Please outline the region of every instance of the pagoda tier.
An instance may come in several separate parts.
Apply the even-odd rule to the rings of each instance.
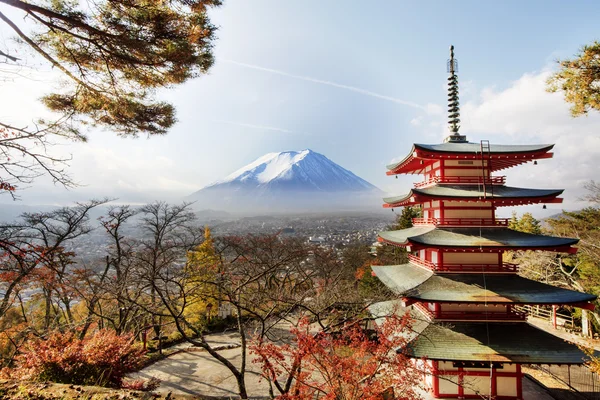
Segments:
[[[570,246],[577,244],[578,239],[555,237],[531,234],[515,231],[507,228],[485,227],[474,228],[470,227],[460,227],[452,228],[431,226],[417,226],[402,230],[379,232],[379,241],[389,244],[404,247],[409,251],[413,251],[425,249],[436,249],[438,257],[445,252],[456,252],[475,253],[498,252],[509,250],[542,250],[573,253],[578,249]],[[421,257],[424,261],[428,259]]]
[[[561,288],[524,278],[514,274],[491,274],[479,273],[457,274],[434,274],[434,272],[409,263],[403,265],[381,266],[373,266],[372,269],[376,276],[389,288],[404,299],[404,303],[413,303],[417,301],[427,303],[482,303],[498,305],[517,305],[522,304],[537,305],[549,305],[562,304],[586,308],[592,306],[589,302],[595,300],[597,296]]]
[[[506,363],[541,364],[561,364],[578,365],[583,363],[584,353],[576,347],[553,335],[543,331],[525,322],[454,322],[450,324],[440,324],[424,319],[414,311],[402,306],[398,300],[373,304],[370,308],[370,313],[376,317],[394,314],[403,315],[408,312],[413,318],[410,332],[405,333],[408,344],[398,351],[419,359],[424,358],[430,360],[455,362],[488,363],[482,367],[489,378],[490,362],[499,364],[494,365],[494,370]]]
[[[425,188],[413,188],[407,195],[384,198],[384,208],[393,208],[405,206],[423,205],[424,209],[432,216],[437,212],[438,215],[461,212],[473,207],[477,210],[483,210],[488,209],[486,216],[491,216],[495,207],[547,203],[562,203],[562,198],[556,197],[562,194],[564,190],[519,188],[504,186],[496,186],[492,188],[484,188],[480,185],[442,185],[436,184]]]
[[[547,364],[580,365],[586,357],[579,348],[566,342],[562,339],[538,329],[525,322],[501,321],[468,322],[456,321],[441,324],[424,318],[417,309],[403,307],[399,301],[388,301],[374,304],[370,308],[371,314],[376,317],[375,322],[380,324],[384,317],[393,314],[402,315],[409,314],[412,318],[411,329],[403,334],[407,342],[405,346],[396,350],[423,363],[430,372],[425,374],[424,379],[435,398],[467,398],[479,399],[483,398],[523,400],[521,364]]]
[[[401,161],[387,166],[387,175],[406,174],[423,174],[433,176],[437,174],[442,177],[447,176],[473,176],[473,173],[483,168],[491,172],[501,170],[538,159],[550,158],[554,155],[550,151],[554,145],[545,144],[541,145],[500,145],[494,144],[484,147],[479,143],[462,142],[464,143],[446,143],[430,145],[424,144],[414,144],[412,149],[408,156]]]
[[[482,322],[454,322],[451,326],[429,323],[412,342],[408,350],[412,357],[419,358],[425,357],[431,360],[485,362],[536,364],[582,364],[583,352],[576,347],[553,335],[536,328],[527,323],[519,322]]]

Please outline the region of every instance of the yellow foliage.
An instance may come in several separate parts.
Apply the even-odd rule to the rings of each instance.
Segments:
[[[188,305],[185,310],[184,314],[189,321],[193,324],[199,324],[206,320],[210,311],[211,316],[215,314],[218,300],[218,290],[216,284],[221,262],[221,260],[215,249],[214,242],[209,228],[205,226],[204,242],[195,249],[187,253],[187,265],[188,279],[186,285],[186,289]]]

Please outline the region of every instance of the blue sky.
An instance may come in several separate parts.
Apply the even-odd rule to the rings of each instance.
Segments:
[[[459,66],[463,131],[472,142],[487,138],[494,143],[557,143],[555,159],[507,171],[510,185],[566,188],[564,208],[578,208],[582,182],[598,177],[599,169],[595,161],[600,155],[600,115],[572,120],[560,95],[546,94],[543,83],[559,58],[570,57],[583,45],[599,39],[600,2],[582,1],[570,4],[558,1],[447,1],[407,2],[322,1],[230,0],[210,15],[219,29],[215,49],[216,63],[210,73],[175,89],[161,92],[159,96],[176,104],[179,122],[167,136],[158,138],[122,139],[108,132],[91,132],[89,144],[65,144],[58,151],[73,154],[72,175],[85,186],[68,191],[41,180],[22,194],[23,202],[61,203],[102,195],[116,196],[125,201],[176,200],[228,174],[268,152],[312,148],[383,189],[400,195],[417,177],[407,177],[396,180],[386,177],[384,165],[407,154],[413,142],[437,143],[445,136],[446,66],[449,44],[455,45]],[[0,98],[0,117],[28,121],[43,111],[34,101],[56,84],[55,74],[44,67],[33,73],[38,81],[17,79],[0,84],[15,97]],[[3,40],[10,35],[2,29]]]

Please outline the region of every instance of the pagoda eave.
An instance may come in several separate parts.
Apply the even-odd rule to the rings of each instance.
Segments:
[[[438,160],[482,160],[482,154],[477,152],[445,152],[428,150],[414,146],[412,152],[400,162],[388,166],[387,175],[408,174],[415,174],[422,173],[427,166]],[[539,159],[546,159],[554,157],[552,153],[548,151],[554,146],[549,144],[547,147],[535,151],[513,152],[492,152],[485,158],[490,160],[491,164],[491,171],[496,171],[508,168]]]
[[[382,208],[396,208],[406,206],[413,206],[421,204],[428,201],[443,200],[452,200],[462,202],[473,202],[490,201],[495,207],[539,204],[559,204],[563,202],[563,198],[553,197],[549,197],[541,198],[537,197],[523,198],[496,198],[491,195],[478,197],[461,197],[422,195],[413,194],[413,195],[403,200],[391,203],[384,203]]]
[[[462,245],[458,246],[436,245],[419,243],[410,241],[401,243],[378,237],[378,242],[398,247],[402,247],[407,249],[407,251],[417,251],[423,249],[433,249],[442,250],[450,252],[486,252],[495,253],[510,250],[532,250],[549,251],[563,253],[573,254],[577,253],[578,249],[569,245],[559,246],[478,246],[474,246],[466,247]]]
[[[403,307],[399,300],[373,304],[369,309],[376,323],[381,323],[386,316],[409,314],[413,320],[411,330],[404,335],[408,345],[396,350],[412,358],[456,362],[491,362],[529,364],[579,365],[586,363],[588,358],[580,349],[560,338],[539,329],[523,321],[515,322],[472,322],[458,321],[441,325],[423,318],[418,311]]]
[[[432,360],[463,362],[496,362],[507,363],[581,365],[586,363],[587,359],[586,355],[575,346],[560,338],[538,329],[525,322],[453,322],[450,326],[431,323],[413,340],[405,347],[397,351],[414,358],[426,358]]]
[[[595,310],[595,304],[588,302],[544,302],[522,301],[513,301],[509,299],[501,300],[497,297],[490,296],[484,300],[474,300],[470,301],[466,300],[462,301],[436,300],[430,299],[415,298],[410,296],[408,297],[402,297],[403,306],[409,306],[418,303],[449,304],[457,304],[469,306],[484,304],[495,305],[512,305],[523,306],[527,305],[550,306],[559,304],[561,305],[593,311]]]
[[[436,273],[431,269],[426,269],[412,263],[384,266],[372,266],[372,270],[379,279],[396,294],[400,295],[410,304],[415,302],[432,303],[473,304],[489,303],[493,304],[550,305],[563,304],[588,309],[590,301],[594,301],[597,296],[554,286],[528,279],[515,274],[506,275],[488,274],[483,265],[479,271],[473,270],[467,274],[454,274]]]

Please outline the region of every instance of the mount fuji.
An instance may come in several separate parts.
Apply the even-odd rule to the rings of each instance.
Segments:
[[[190,195],[188,199],[196,202],[196,207],[207,208],[227,208],[233,211],[275,212],[322,211],[341,210],[346,211],[362,209],[368,207],[372,210],[378,206],[381,192],[378,188],[335,163],[320,153],[307,149],[302,151],[290,151],[275,153],[268,153],[224,178],[213,183]]]

